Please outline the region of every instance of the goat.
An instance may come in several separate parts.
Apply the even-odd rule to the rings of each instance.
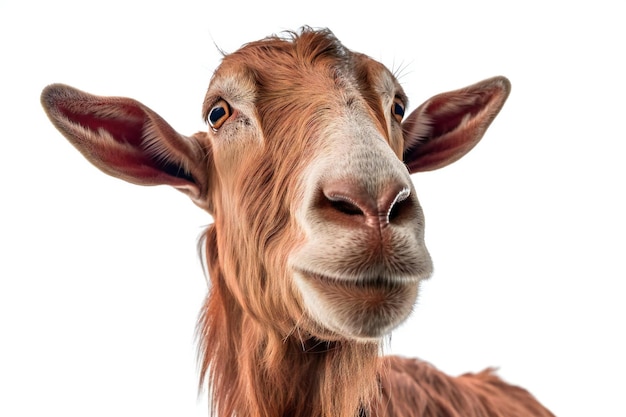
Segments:
[[[459,159],[475,146],[508,97],[511,85],[505,77],[495,77],[456,91],[436,95],[405,117],[408,99],[393,74],[383,64],[343,46],[329,30],[306,29],[253,42],[226,56],[213,75],[202,107],[208,130],[183,137],[147,106],[128,98],[94,96],[65,85],[53,84],[42,91],[42,104],[51,121],[88,160],[105,173],[139,185],[167,184],[181,191],[214,218],[202,239],[211,284],[198,324],[202,388],[207,382],[211,393],[211,410],[219,416],[273,417],[438,416],[553,416],[526,391],[501,381],[491,370],[451,378],[420,360],[381,356],[381,339],[411,314],[421,282],[432,274],[432,263],[424,242],[424,218],[409,174],[441,168]]]

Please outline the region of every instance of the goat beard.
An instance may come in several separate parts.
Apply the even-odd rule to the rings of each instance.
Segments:
[[[208,382],[212,398],[211,405],[213,413],[222,416],[243,415],[253,417],[269,416],[330,417],[357,415],[360,408],[367,408],[378,392],[377,371],[380,343],[345,340],[325,341],[314,335],[319,331],[312,321],[306,318],[297,302],[287,307],[283,296],[283,311],[271,311],[276,305],[276,293],[271,303],[262,307],[262,297],[256,297],[255,306],[243,305],[239,302],[239,295],[232,291],[222,268],[227,262],[220,258],[215,227],[209,227],[206,234],[206,257],[212,287],[201,312],[198,328],[199,356],[201,367],[200,389]],[[264,294],[271,294],[266,287]]]

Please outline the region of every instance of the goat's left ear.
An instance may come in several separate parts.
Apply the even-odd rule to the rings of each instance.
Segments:
[[[210,205],[207,199],[208,168],[207,145],[199,142],[201,133],[191,137],[184,136],[178,133],[156,113],[136,100],[120,97],[104,97],[92,95],[62,84],[53,84],[44,89],[41,96],[41,102],[49,118],[57,128],[89,161],[104,172],[132,183],[142,185],[170,185],[189,195],[196,204],[210,210]]]
[[[488,127],[502,107],[510,91],[510,82],[505,77],[494,77],[462,89],[436,95],[424,103],[409,115],[402,126],[404,137],[404,153],[403,158],[411,173],[438,169],[456,161],[472,149],[480,140]]]

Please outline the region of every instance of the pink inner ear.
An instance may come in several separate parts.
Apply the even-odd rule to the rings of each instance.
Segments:
[[[113,139],[119,143],[128,144],[137,152],[107,152],[105,148],[92,147],[92,152],[98,153],[98,158],[110,166],[115,167],[120,172],[124,172],[137,179],[141,179],[141,183],[153,183],[152,179],[163,178],[164,174],[172,178],[162,181],[174,186],[183,186],[189,183],[195,183],[194,178],[179,165],[164,158],[158,158],[151,155],[144,149],[144,128],[146,121],[146,115],[135,106],[116,103],[115,108],[108,109],[106,105],[101,105],[97,112],[74,111],[71,107],[65,106],[60,103],[58,107],[59,111],[72,122],[92,131],[96,132],[103,130],[110,134]]]
[[[107,131],[116,141],[128,143],[137,148],[141,147],[143,139],[143,128],[145,120],[145,116],[140,110],[133,106],[117,104],[115,109],[111,111],[109,118],[103,111],[96,115],[92,112],[76,112],[60,103],[59,110],[69,119],[88,129],[96,132],[101,129]]]
[[[498,79],[495,81],[489,80],[464,89],[438,95],[429,100],[412,114],[403,125],[406,147],[403,157],[411,173],[437,169],[454,162],[471,150],[478,142],[504,102],[508,93],[508,82]]]
[[[486,107],[485,106],[488,102],[491,95],[487,94],[471,94],[463,98],[463,100],[455,100],[451,102],[443,100],[430,103],[427,110],[431,120],[431,127],[430,138],[437,138],[457,128],[465,117],[473,117]]]

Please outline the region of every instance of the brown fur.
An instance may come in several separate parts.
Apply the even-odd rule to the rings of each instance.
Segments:
[[[379,417],[386,416],[407,417],[411,416],[430,417],[494,417],[498,416],[525,417],[548,417],[553,415],[536,401],[534,397],[525,390],[506,383],[496,376],[492,370],[488,369],[477,374],[465,374],[458,377],[450,377],[426,363],[418,360],[391,356],[381,358],[381,394],[371,415]]]
[[[199,319],[198,329],[201,381],[210,387],[212,411],[219,417],[394,417],[465,416],[547,417],[552,415],[525,390],[506,384],[491,371],[451,378],[422,361],[382,356],[379,330],[394,326],[409,314],[420,280],[430,274],[430,258],[425,250],[410,252],[408,245],[419,247],[423,237],[423,220],[417,199],[406,185],[402,200],[387,201],[381,210],[383,193],[377,190],[374,212],[361,211],[354,201],[344,197],[342,209],[332,205],[337,202],[307,183],[306,171],[318,158],[338,149],[328,138],[341,140],[335,120],[372,123],[356,133],[366,136],[378,154],[360,150],[357,156],[383,160],[377,172],[366,172],[365,184],[374,190],[383,183],[370,178],[384,174],[397,181],[409,178],[402,161],[411,173],[442,167],[461,157],[476,144],[505,101],[509,91],[508,80],[497,77],[460,90],[433,97],[408,116],[402,126],[386,108],[393,99],[406,106],[406,97],[397,81],[381,64],[345,48],[330,32],[305,29],[300,33],[253,42],[225,58],[213,77],[202,111],[207,119],[213,106],[228,96],[243,108],[233,107],[227,128],[182,137],[152,110],[131,99],[93,96],[63,85],[49,86],[42,94],[42,103],[53,123],[93,163],[108,174],[142,185],[169,184],[189,195],[194,202],[211,213],[215,221],[203,238],[211,287]],[[376,317],[380,322],[366,335],[344,334],[312,316],[294,279],[290,255],[307,245],[307,234],[297,215],[312,188],[315,196],[304,208],[317,213],[313,221],[342,227],[354,238],[342,250],[352,256],[334,256],[331,267],[341,278],[311,280],[327,293],[338,290],[323,301],[342,308],[344,316]],[[334,179],[340,190],[357,177]]]
[[[342,87],[337,68],[356,64],[358,84],[382,133],[390,140],[377,92],[371,90],[372,62],[350,58],[333,37],[305,31],[290,42],[275,38],[253,43],[226,58],[219,71],[245,67],[252,73],[259,90],[256,106],[268,147],[249,161],[244,157],[246,167],[233,182],[242,200],[223,208],[229,213],[223,213],[216,206],[216,225],[207,232],[207,250],[212,288],[203,312],[200,327],[203,374],[208,374],[216,415],[321,417],[354,416],[359,408],[371,409],[371,416],[548,416],[529,394],[501,382],[489,372],[453,379],[420,362],[393,358],[377,359],[380,348],[378,344],[343,340],[326,342],[307,332],[299,321],[303,316],[284,269],[286,260],[282,258],[301,238],[296,224],[289,224],[290,202],[298,201],[298,195],[288,195],[289,191],[298,189],[293,173],[310,162],[301,156],[312,154],[306,141],[325,116],[316,109],[333,109],[333,103],[328,103],[327,90]],[[286,135],[295,139],[286,143],[275,139]],[[285,102],[286,95],[304,98]],[[314,120],[310,124],[300,125],[297,120]],[[250,181],[249,172],[257,173],[254,180]],[[216,197],[222,192],[214,186]],[[278,160],[272,155],[283,155]]]
[[[202,315],[200,327],[203,374],[208,373],[216,415],[275,416],[337,416],[350,415],[373,394],[375,385],[377,344],[318,341],[303,329],[304,316],[285,269],[286,256],[302,237],[292,219],[290,203],[302,199],[292,193],[298,190],[293,173],[309,162],[301,155],[310,155],[313,144],[298,139],[310,137],[325,115],[317,109],[330,107],[321,93],[329,88],[327,74],[318,72],[325,65],[308,65],[313,61],[328,61],[327,72],[333,72],[339,46],[329,37],[326,43],[306,41],[309,34],[294,45],[277,39],[261,41],[227,57],[220,71],[230,71],[230,65],[238,69],[244,61],[260,87],[256,105],[266,141],[266,148],[248,157],[242,156],[246,169],[236,172],[240,175],[232,180],[233,187],[242,191],[237,200],[224,207],[215,206],[215,224],[207,233],[207,255],[212,287]],[[298,86],[301,90],[293,91],[293,71],[306,72],[309,83]],[[312,123],[304,127],[288,117],[304,118],[303,113],[311,114]],[[283,96],[292,94],[306,99],[286,104]],[[273,139],[287,134],[295,139],[287,143]],[[293,68],[292,55],[300,58],[298,68]],[[216,184],[213,188],[217,202],[221,192]],[[268,61],[272,62],[271,72],[265,70]],[[255,173],[254,181],[250,180],[250,172]]]

